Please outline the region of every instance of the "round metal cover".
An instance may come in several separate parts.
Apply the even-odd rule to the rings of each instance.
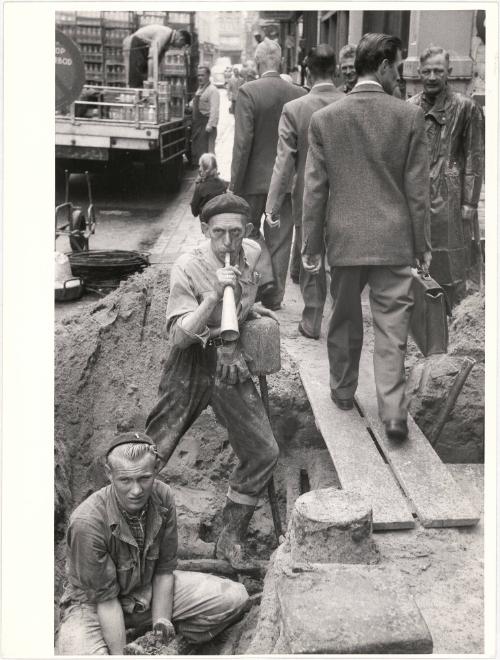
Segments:
[[[85,81],[85,70],[82,56],[78,47],[69,37],[59,30],[55,29],[55,101],[56,109],[69,105],[79,97]]]

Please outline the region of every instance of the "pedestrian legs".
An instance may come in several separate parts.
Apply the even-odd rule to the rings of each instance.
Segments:
[[[360,294],[367,280],[367,267],[332,267],[331,272],[332,313],[329,327],[327,343],[330,371],[330,387],[339,399],[349,399],[353,397],[357,387],[358,379],[359,362],[363,341],[363,321]]]
[[[207,148],[207,152],[215,154],[215,146],[217,135],[217,128],[213,127],[211,131],[208,134]]]
[[[249,195],[241,195],[250,206],[250,221],[253,226],[252,232],[248,237],[258,242],[261,248],[261,254],[258,265],[258,271],[261,276],[259,287],[268,287],[275,284],[275,279],[269,251],[267,245],[261,232],[261,224],[262,216],[264,212],[267,194],[247,194]]]
[[[317,274],[313,274],[305,270],[301,264],[299,281],[304,304],[301,322],[302,328],[311,336],[316,337],[320,335],[324,307],[326,299],[327,289],[324,253],[321,260],[321,268]],[[296,235],[299,239],[300,251],[301,249],[301,227],[296,227]]]
[[[369,267],[370,302],[372,311],[375,343],[374,350],[374,369],[379,411],[382,421],[393,420],[407,420],[407,403],[405,395],[405,377],[404,364],[413,298],[411,291],[412,279],[410,266]]]
[[[266,223],[264,227],[264,235],[271,257],[274,275],[276,283],[275,290],[263,303],[272,308],[280,305],[284,297],[293,233],[293,218],[292,213],[291,194],[286,194],[282,205],[279,211],[280,221],[280,226],[275,228],[270,228]]]
[[[301,236],[301,225],[294,225],[294,235],[292,245],[290,265],[290,277],[296,284],[299,280],[301,267],[301,249],[302,245]]]

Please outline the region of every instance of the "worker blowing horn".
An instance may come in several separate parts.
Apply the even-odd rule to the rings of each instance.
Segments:
[[[222,528],[216,549],[216,557],[228,559],[234,566],[244,560],[243,542],[246,530],[261,495],[269,482],[278,459],[279,451],[264,406],[250,375],[245,355],[237,335],[246,332],[248,321],[263,316],[274,316],[269,310],[254,304],[259,284],[260,246],[255,242],[245,238],[249,230],[250,207],[243,199],[230,193],[225,193],[207,201],[201,212],[202,231],[207,239],[190,252],[179,256],[171,270],[169,299],[166,314],[169,337],[169,352],[164,363],[159,388],[159,397],[146,422],[146,432],[154,441],[162,461],[167,462],[182,437],[208,405],[212,407],[218,419],[228,429],[228,439],[238,461],[229,479],[227,498],[222,517]],[[231,341],[224,340],[223,335],[230,332]]]

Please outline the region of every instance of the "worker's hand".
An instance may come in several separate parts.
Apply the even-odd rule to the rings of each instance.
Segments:
[[[417,257],[417,266],[421,269],[428,274],[432,259],[432,255],[431,251],[426,251]]]
[[[472,228],[475,217],[476,209],[472,206],[467,204],[461,205],[461,215],[463,222],[468,222]]]
[[[321,268],[322,258],[322,254],[302,254],[302,264],[304,269],[308,272],[312,274],[317,274]]]
[[[207,125],[205,129],[205,130],[207,133],[211,133],[213,129],[214,128]]]
[[[123,655],[145,655],[146,653],[145,649],[141,645],[136,642],[127,643],[123,649]]]
[[[228,342],[217,348],[217,362],[216,375],[219,381],[226,384],[233,385],[244,382],[251,376],[247,365],[246,358],[237,341],[233,342]]]
[[[238,277],[241,277],[241,272],[237,266],[226,266],[228,267],[221,268],[216,271],[217,281],[215,287],[215,291],[217,294],[219,299],[222,299],[225,287],[230,286],[235,289],[238,281]]]
[[[271,310],[265,307],[260,303],[255,303],[252,308],[252,312],[255,318],[266,317],[272,318],[274,320],[279,324],[279,320],[276,314]]]
[[[166,645],[170,643],[175,637],[175,630],[173,625],[171,621],[165,618],[159,618],[153,626],[153,632],[158,640],[161,644]]]
[[[265,221],[271,229],[272,228],[278,228],[280,225],[280,217],[278,214],[265,212]]]

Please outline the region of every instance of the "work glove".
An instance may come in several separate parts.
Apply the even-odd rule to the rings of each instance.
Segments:
[[[250,376],[246,360],[249,359],[242,351],[237,342],[229,342],[217,348],[217,359],[216,376],[221,383],[232,385],[245,382]]]

